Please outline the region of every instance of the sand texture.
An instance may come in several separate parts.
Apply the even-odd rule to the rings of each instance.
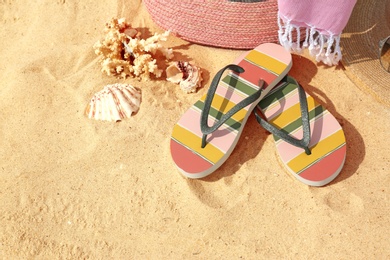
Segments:
[[[193,62],[203,69],[204,86],[195,93],[186,95],[178,85],[160,79],[142,81],[132,78],[118,79],[101,72],[101,67],[92,47],[102,36],[104,24],[114,17],[124,17],[145,35],[165,32],[154,24],[140,0],[127,1],[57,0],[28,1],[2,0],[0,4],[0,120],[0,259],[334,259],[390,259],[390,109],[354,85],[346,75],[343,67],[323,67],[308,56],[293,55],[293,66],[290,74],[298,80],[308,92],[323,104],[342,124],[347,140],[347,158],[342,172],[331,184],[320,188],[306,186],[290,176],[279,162],[272,136],[260,127],[252,114],[236,148],[226,163],[213,174],[201,180],[188,180],[181,175],[171,159],[169,144],[172,127],[184,112],[206,92],[213,76],[219,69],[233,61],[242,51],[213,48],[190,43],[171,35],[165,44],[174,50],[174,59]],[[142,104],[137,114],[119,123],[97,121],[86,118],[84,111],[92,95],[106,85],[116,83],[128,83],[142,90]]]

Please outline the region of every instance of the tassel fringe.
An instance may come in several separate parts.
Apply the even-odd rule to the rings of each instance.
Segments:
[[[293,25],[290,20],[286,19],[282,19],[280,13],[278,13],[278,27],[279,25],[278,35],[280,44],[286,48],[290,52],[300,53],[306,48],[308,49],[311,56],[315,57],[317,62],[322,62],[329,66],[337,65],[340,60],[342,59],[342,55],[340,47],[340,35],[335,35],[330,32],[326,35],[317,30],[314,26],[307,25],[305,33],[305,38],[301,46],[301,32],[302,28],[298,26]]]

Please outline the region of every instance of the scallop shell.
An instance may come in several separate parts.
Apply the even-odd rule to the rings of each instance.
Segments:
[[[195,92],[197,88],[201,86],[202,77],[201,76],[201,71],[198,67],[187,62],[178,61],[171,64],[166,70],[167,80],[174,83],[179,84],[182,90],[187,93]]]
[[[90,119],[100,120],[107,121],[121,121],[122,119],[131,117],[132,114],[137,112],[139,109],[141,101],[141,94],[139,90],[128,84],[114,84],[105,86],[100,92],[95,93],[87,107],[85,113]]]

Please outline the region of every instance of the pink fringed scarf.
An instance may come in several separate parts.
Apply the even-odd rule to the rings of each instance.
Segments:
[[[279,32],[279,41],[286,49],[299,53],[304,48],[308,48],[311,55],[316,57],[316,60],[324,63],[328,65],[336,65],[342,57],[340,49],[340,36],[342,31],[346,25],[354,7],[356,0],[278,0],[278,4],[279,10],[278,14]],[[306,36],[301,38],[302,33]],[[302,45],[299,41],[304,40]]]

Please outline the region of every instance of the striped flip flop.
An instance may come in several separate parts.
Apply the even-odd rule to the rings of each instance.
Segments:
[[[280,84],[269,92],[268,95],[259,102],[258,107],[265,119],[264,119],[255,111],[257,121],[267,130],[273,134],[277,149],[282,162],[291,174],[305,184],[313,186],[322,186],[327,184],[337,177],[341,170],[344,164],[346,156],[346,142],[343,130],[335,117],[311,96],[305,92],[301,86],[292,77],[288,76],[280,82]]]
[[[232,152],[241,134],[243,128],[251,112],[262,98],[287,74],[291,67],[292,61],[290,53],[281,46],[276,44],[268,43],[259,46],[241,56],[235,61],[235,65],[228,65],[217,73],[210,86],[208,93],[205,95],[183,114],[173,129],[170,143],[171,153],[174,162],[182,173],[189,178],[202,178],[212,173],[223,164]],[[232,70],[220,80],[225,70]]]

